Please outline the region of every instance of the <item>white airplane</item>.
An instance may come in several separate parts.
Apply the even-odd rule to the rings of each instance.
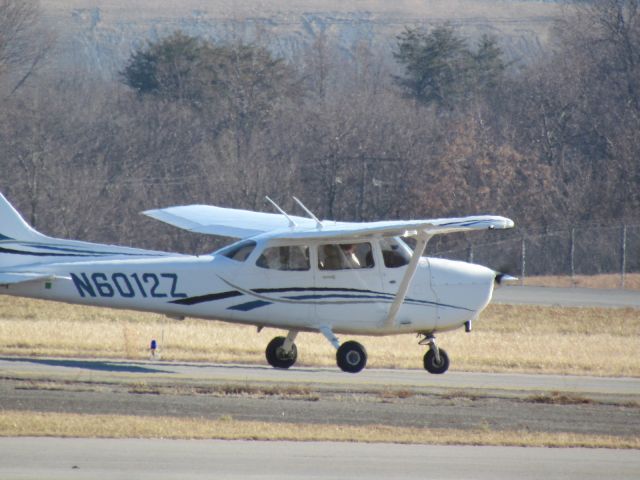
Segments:
[[[267,197],[279,213],[264,213],[202,205],[181,206],[145,211],[146,215],[191,232],[239,238],[238,242],[207,255],[186,255],[46,237],[29,226],[8,201],[0,193],[0,293],[80,304],[155,312],[179,319],[189,316],[258,326],[288,330],[288,334],[275,337],[266,348],[267,362],[275,368],[290,368],[297,360],[296,335],[301,331],[319,332],[337,349],[337,364],[344,372],[360,372],[367,363],[366,349],[356,341],[340,342],[335,334],[378,335],[416,333],[423,338],[418,343],[430,347],[423,358],[426,371],[442,374],[450,367],[447,353],[436,345],[435,333],[465,327],[466,331],[490,301],[495,283],[503,275],[481,265],[421,256],[432,235],[478,230],[513,228],[513,220],[496,216],[360,223],[321,221],[294,197],[309,217],[290,216]],[[401,238],[413,236],[416,245],[412,250]]]

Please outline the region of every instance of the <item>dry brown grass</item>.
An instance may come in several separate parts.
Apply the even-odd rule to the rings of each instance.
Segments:
[[[203,361],[226,363],[248,363],[265,364],[264,348],[276,331],[270,330],[258,335],[253,327],[198,320],[174,321],[158,315],[78,306],[10,297],[0,296],[0,355],[125,358],[142,359],[149,357],[148,347],[152,337],[160,341],[162,360]],[[525,372],[619,376],[640,376],[640,316],[638,310],[491,305],[475,324],[472,335],[457,331],[439,336],[440,345],[447,350],[452,360],[452,370],[507,372]],[[383,337],[348,337],[361,341],[367,348],[370,367],[393,368],[422,368],[423,347],[419,347],[414,335]],[[301,333],[297,340],[300,365],[335,366],[335,351],[319,334]]]
[[[219,439],[238,440],[339,441],[376,443],[517,446],[640,449],[640,438],[566,433],[550,433],[523,431],[495,431],[488,428],[474,430],[434,429],[369,425],[359,426],[274,423],[235,420],[229,417],[222,417],[217,420],[198,418],[154,417],[142,417],[119,415],[90,415],[12,411],[0,411],[0,436],[37,436],[103,438]]]
[[[549,393],[542,393],[533,395],[526,398],[525,400],[529,402],[552,405],[587,405],[595,403],[593,399],[582,396],[560,392],[553,392]]]

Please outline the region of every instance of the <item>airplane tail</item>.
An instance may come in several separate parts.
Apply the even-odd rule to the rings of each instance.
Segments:
[[[0,284],[9,283],[9,280],[13,281],[13,277],[7,279],[7,272],[11,272],[22,266],[41,263],[43,259],[39,250],[32,246],[43,244],[55,240],[40,233],[31,227],[1,192],[0,195]]]
[[[40,263],[41,258],[37,249],[32,256],[28,250],[33,250],[29,246],[45,243],[49,238],[33,229],[7,199],[0,192],[0,285],[29,281],[33,278],[40,278],[40,274],[34,277],[32,273],[17,273],[25,266]]]
[[[31,227],[5,197],[0,192],[0,241],[40,242],[48,238],[41,234]]]
[[[93,259],[118,258],[132,258],[164,256],[168,253],[126,247],[55,238],[41,234],[29,225],[5,197],[0,192],[0,285],[11,283],[12,278],[5,277],[27,269],[31,272],[39,272],[44,270],[38,266],[49,263],[58,262],[79,262]]]

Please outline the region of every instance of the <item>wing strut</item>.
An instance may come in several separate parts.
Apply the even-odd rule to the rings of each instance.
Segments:
[[[268,196],[265,196],[266,200],[270,202],[280,213],[286,217],[289,222],[289,227],[296,227],[297,225],[291,217],[278,205]]]
[[[322,229],[322,224],[320,220],[300,201],[297,197],[293,196],[294,201],[316,222],[316,225],[317,229]]]
[[[336,350],[339,349],[340,345],[339,339],[338,339],[329,326],[321,326],[320,325],[319,330],[325,337],[334,347]]]
[[[419,231],[417,238],[417,242],[407,269],[402,279],[397,293],[391,306],[387,317],[384,322],[384,326],[390,328],[394,326],[396,316],[407,295],[409,287],[416,271],[420,259],[428,241],[432,237],[423,231]]]

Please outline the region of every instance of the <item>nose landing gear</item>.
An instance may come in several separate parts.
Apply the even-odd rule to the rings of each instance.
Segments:
[[[429,346],[429,349],[424,356],[423,363],[424,361],[424,367],[430,374],[443,374],[448,370],[450,362],[447,354],[445,350],[439,348],[436,343],[435,338],[432,334],[424,334],[424,338],[419,341],[419,345],[425,345]]]

